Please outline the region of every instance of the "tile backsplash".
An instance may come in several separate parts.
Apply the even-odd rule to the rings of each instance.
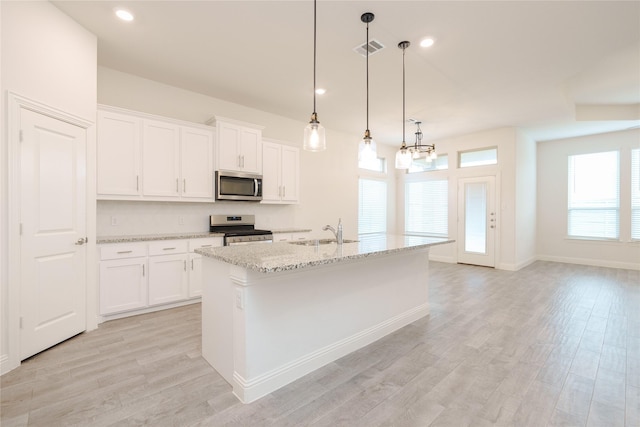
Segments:
[[[305,224],[297,224],[295,220],[297,205],[270,205],[248,202],[226,202],[204,203],[125,201],[97,201],[97,237],[144,234],[192,232],[208,231],[210,214],[254,214],[256,218],[256,228],[271,229],[294,227],[305,227]]]

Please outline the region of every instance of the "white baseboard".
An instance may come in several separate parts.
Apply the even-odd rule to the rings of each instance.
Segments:
[[[423,304],[386,321],[299,358],[278,368],[249,380],[244,378],[235,371],[233,375],[234,382],[233,391],[240,401],[244,403],[250,403],[297,379],[377,340],[429,314],[428,304]]]
[[[454,257],[448,256],[440,256],[434,255],[430,253],[429,256],[429,260],[431,261],[447,263],[456,263],[456,261]]]
[[[3,375],[16,368],[20,365],[18,364],[12,367],[11,362],[9,356],[6,354],[4,354],[0,356],[0,375]]]
[[[508,263],[502,263],[498,264],[495,268],[500,270],[511,271],[517,271],[530,265],[534,263],[537,259],[536,257],[532,257],[532,258],[522,262],[514,264]]]
[[[201,301],[201,297],[197,297],[189,300],[172,303],[135,310],[108,315],[98,316],[98,323],[102,323],[108,321],[132,316],[154,312],[178,307],[202,302]]]
[[[612,261],[608,260],[592,259],[583,258],[563,257],[544,255],[538,255],[536,260],[566,263],[610,268],[634,270],[640,270],[640,263],[633,263]]]

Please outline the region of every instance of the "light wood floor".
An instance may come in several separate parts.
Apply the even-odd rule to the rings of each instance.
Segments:
[[[1,377],[1,426],[87,426],[130,425],[177,426],[492,426],[640,426],[640,271],[588,267],[540,261],[518,272],[499,271],[487,268],[431,262],[430,315],[251,404],[243,405],[232,395],[231,388],[200,356],[200,304],[108,322],[91,332],[80,335],[24,362],[19,368]]]

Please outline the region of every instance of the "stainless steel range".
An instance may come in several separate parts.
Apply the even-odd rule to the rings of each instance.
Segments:
[[[210,215],[210,232],[224,233],[224,246],[260,243],[273,243],[273,236],[271,231],[255,229],[255,215]]]

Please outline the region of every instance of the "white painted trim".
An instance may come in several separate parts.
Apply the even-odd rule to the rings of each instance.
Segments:
[[[538,255],[536,260],[564,263],[593,266],[602,267],[633,270],[640,270],[640,263],[621,262],[615,261],[597,259],[585,258],[563,257],[548,255]]]
[[[189,300],[166,304],[149,307],[142,309],[135,310],[123,312],[118,313],[110,315],[98,316],[99,323],[101,323],[112,320],[129,317],[137,315],[150,313],[179,307],[192,304],[201,303],[201,298],[197,297]]]
[[[7,296],[7,302],[8,312],[6,329],[7,333],[8,350],[5,356],[7,361],[2,364],[2,373],[7,372],[20,366],[20,332],[19,328],[20,310],[20,236],[19,232],[20,216],[20,174],[19,141],[20,109],[25,109],[63,121],[87,130],[87,151],[95,154],[95,138],[90,132],[93,122],[9,91],[7,95],[7,144],[8,156],[7,160],[8,178],[7,184],[8,194],[8,252],[7,275],[8,279]],[[93,236],[89,235],[90,241],[87,250],[87,330],[95,328],[97,303],[88,299],[91,295],[95,296],[95,281],[91,276],[96,274],[92,255],[95,251],[95,214],[92,218],[87,214],[87,233],[93,229]],[[95,190],[91,188],[91,183],[88,179],[86,202],[88,206],[95,205]],[[87,158],[87,177],[95,173],[95,162],[92,163]],[[90,163],[94,166],[89,170]],[[94,144],[90,151],[90,144]]]
[[[429,258],[430,261],[440,262],[447,263],[452,263],[450,264],[456,263],[456,258],[452,256],[442,256],[434,255],[430,253]]]
[[[242,403],[250,403],[295,380],[350,353],[376,341],[381,338],[429,314],[428,304],[423,304],[374,326],[325,347],[317,350],[257,377],[250,381],[245,380],[240,374],[234,371],[233,376],[234,383],[233,392]]]

